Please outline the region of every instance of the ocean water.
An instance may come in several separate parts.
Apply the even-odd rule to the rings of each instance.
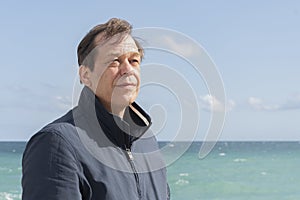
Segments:
[[[177,160],[168,166],[168,181],[171,188],[171,200],[249,200],[300,200],[300,142],[218,142],[210,154],[203,159],[198,159],[198,153],[202,142],[194,142],[186,152]],[[21,163],[22,153],[25,147],[25,142],[0,142],[0,200],[10,200],[21,199]],[[176,143],[160,142],[160,146],[164,146],[169,145],[170,151],[165,154],[166,160],[174,153],[182,150],[184,143]]]
[[[0,200],[10,200],[21,199],[21,184],[20,182],[22,170],[21,165],[21,160],[22,154],[26,144],[25,142],[0,142]]]

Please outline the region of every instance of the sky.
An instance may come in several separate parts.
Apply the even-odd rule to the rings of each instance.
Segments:
[[[255,1],[162,1],[154,0],[145,2],[141,1],[71,1],[29,1],[24,2],[14,0],[0,2],[1,45],[0,52],[2,67],[0,85],[1,96],[0,103],[0,141],[26,141],[46,124],[61,116],[75,105],[74,91],[80,90],[77,75],[77,64],[76,49],[79,42],[92,27],[113,17],[125,19],[131,23],[135,29],[150,27],[158,27],[186,37],[198,45],[212,62],[217,71],[225,90],[226,99],[222,101],[212,94],[208,88],[213,86],[214,82],[207,83],[205,75],[198,73],[185,58],[173,53],[177,51],[196,56],[194,47],[186,42],[168,38],[160,41],[159,45],[166,45],[170,51],[165,51],[147,48],[142,70],[146,74],[145,78],[151,83],[151,78],[158,84],[149,84],[142,87],[137,102],[153,116],[153,127],[159,140],[174,140],[182,122],[186,123],[184,133],[193,132],[193,140],[202,140],[207,136],[213,113],[224,112],[226,117],[218,140],[235,141],[300,141],[300,55],[300,2],[295,0],[279,1],[275,0]],[[163,69],[168,69],[164,73],[155,68],[150,68],[151,63],[161,64]],[[188,93],[185,87],[189,87],[193,93]],[[152,35],[158,41],[159,35]]]

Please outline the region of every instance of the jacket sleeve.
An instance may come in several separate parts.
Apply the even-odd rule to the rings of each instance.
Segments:
[[[27,145],[23,155],[22,166],[22,187],[23,191],[22,196],[22,200],[39,200],[43,199],[52,200],[63,200],[68,199],[77,200],[81,199],[81,196],[79,186],[78,167],[73,149],[62,137],[62,136],[56,133],[43,132],[38,134],[31,138]]]

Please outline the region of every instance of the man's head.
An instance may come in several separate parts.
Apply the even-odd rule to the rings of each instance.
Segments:
[[[106,108],[108,110],[112,112],[115,110],[122,109],[133,102],[136,98],[139,90],[140,82],[140,65],[143,55],[143,50],[139,44],[131,35],[131,25],[127,22],[123,20],[113,18],[107,22],[107,23],[95,26],[83,39],[79,44],[77,52],[78,56],[79,72],[81,82],[91,89]]]
[[[107,23],[97,25],[91,29],[81,41],[78,46],[77,51],[78,62],[79,66],[82,65],[86,65],[92,70],[94,66],[93,65],[93,59],[91,55],[90,54],[94,48],[98,45],[100,41],[96,40],[97,36],[102,35],[102,40],[106,40],[111,38],[116,35],[121,33],[126,34],[126,33],[130,35],[131,34],[132,26],[126,21],[121,19],[113,18],[106,22]],[[135,43],[137,46],[140,53],[141,57],[143,57],[143,49],[139,43],[134,39]],[[87,57],[88,56],[92,59],[88,59]]]

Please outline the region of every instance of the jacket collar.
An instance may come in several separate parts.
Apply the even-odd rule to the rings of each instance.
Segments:
[[[96,116],[97,120],[93,120],[94,123],[98,123],[106,136],[111,142],[118,146],[122,148],[130,148],[133,142],[141,137],[147,130],[151,124],[151,119],[149,115],[140,107],[135,102],[128,106],[125,111],[123,119],[119,117],[108,112],[101,103],[95,95],[89,88],[85,86],[82,91],[80,97],[78,106],[84,113],[89,119],[94,117],[92,116]]]

